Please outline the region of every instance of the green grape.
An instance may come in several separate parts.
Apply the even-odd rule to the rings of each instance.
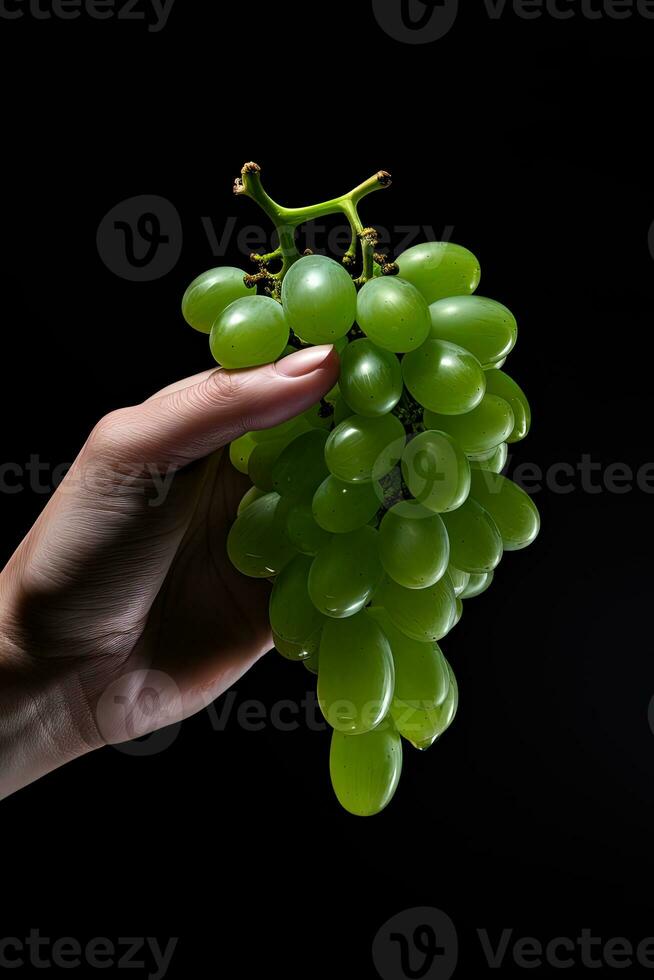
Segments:
[[[418,290],[409,283],[395,277],[384,277],[367,281],[358,294],[356,320],[366,335],[378,346],[397,353],[412,351],[424,343],[429,333],[430,325],[429,309],[425,300]]]
[[[288,439],[280,438],[256,444],[248,459],[248,475],[252,483],[258,488],[267,492],[273,492],[273,468],[275,463],[288,444]]]
[[[325,623],[321,637],[318,683],[318,698],[322,712],[330,725],[341,732],[363,733],[374,729],[386,715],[393,695],[394,679],[394,667],[389,643],[379,625],[364,612],[344,620],[331,620]]]
[[[269,608],[271,628],[277,636],[294,643],[301,643],[321,628],[323,618],[310,599],[307,587],[307,581],[312,562],[311,558],[304,555],[297,555],[284,568],[276,578],[270,598]]]
[[[438,414],[425,409],[424,422],[426,428],[444,431],[450,434],[457,442],[465,454],[484,453],[495,449],[508,438],[514,427],[514,418],[512,410],[505,400],[495,395],[485,394],[479,404],[468,413],[454,416]]]
[[[455,613],[455,597],[451,580],[446,574],[435,585],[421,590],[405,589],[387,576],[375,594],[374,605],[381,605],[387,612],[394,625],[402,632],[413,639],[422,642],[436,641],[441,639],[449,632]]]
[[[320,550],[311,567],[308,583],[309,593],[316,608],[326,616],[339,619],[353,616],[365,606],[378,586],[384,573],[377,552],[377,532],[369,525],[349,533],[334,535],[326,546]]]
[[[333,417],[334,425],[337,426],[346,419],[355,414],[340,394],[334,403],[334,413]]]
[[[455,600],[455,604],[456,608],[455,616],[452,624],[451,629],[455,627],[459,622],[462,616],[463,612],[463,603],[461,598],[458,595]]]
[[[501,473],[506,465],[508,454],[508,448],[507,443],[503,443],[490,453],[481,458],[474,456],[469,456],[470,466],[478,469],[490,471],[497,474]]]
[[[373,519],[379,509],[381,502],[371,483],[352,484],[344,482],[330,475],[323,481],[314,494],[312,505],[313,515],[318,525],[326,531],[339,534],[353,531],[363,526]]]
[[[485,376],[480,363],[472,354],[460,347],[445,341],[430,339],[417,350],[406,355],[401,363],[404,381],[412,396],[426,409],[446,415],[458,415],[471,411],[480,403],[485,392]]]
[[[243,368],[268,363],[276,360],[285,348],[289,333],[289,327],[281,305],[270,297],[252,296],[237,300],[229,305],[217,318],[211,330],[210,347],[214,359],[226,369]]]
[[[256,295],[256,287],[247,287],[244,282],[245,273],[239,269],[231,267],[220,267],[209,270],[198,277],[189,285],[182,299],[182,313],[186,322],[198,331],[209,334],[216,319],[230,304],[238,299]]]
[[[473,470],[471,481],[471,495],[488,513],[496,524],[506,551],[515,551],[526,547],[534,541],[540,529],[540,520],[538,510],[529,496],[519,487],[509,479],[489,471]]]
[[[296,437],[304,432],[308,432],[312,428],[308,421],[300,415],[268,428],[260,430],[254,430],[249,433],[253,440],[257,444],[283,438],[287,440],[286,444]]]
[[[332,736],[330,758],[330,772],[333,789],[340,804],[348,812],[357,816],[370,816],[381,812],[391,800],[399,783],[402,766],[402,746],[400,737],[388,723],[377,729],[362,735],[348,735],[334,730]]]
[[[517,324],[514,316],[505,306],[493,300],[478,296],[462,295],[441,300],[429,306],[431,321],[430,338],[453,343],[471,352],[483,366],[492,364],[506,357],[515,345],[517,337]]]
[[[374,606],[366,611],[381,627],[390,644],[395,670],[394,697],[414,707],[430,706],[435,707],[442,704],[447,696],[450,684],[446,661],[437,643],[425,643],[416,641],[408,637],[395,627],[384,609]]]
[[[438,513],[443,513],[458,508],[467,498],[470,486],[470,465],[465,455],[454,440],[447,433],[430,430],[412,437],[402,455],[401,468],[404,482],[415,499],[428,509]]]
[[[444,575],[448,565],[450,546],[444,523],[440,516],[413,500],[394,505],[385,515],[379,529],[379,556],[386,572],[394,581],[408,589],[423,589],[434,584]]]
[[[305,658],[302,661],[305,668],[311,673],[317,675],[319,672],[319,651],[316,652]]]
[[[251,454],[256,444],[250,433],[247,433],[231,443],[229,449],[229,455],[233,466],[240,472],[247,475],[248,471],[248,462]]]
[[[275,491],[294,500],[311,497],[327,474],[327,468],[325,462],[325,445],[327,441],[327,433],[316,428],[308,432],[300,435],[287,445],[275,462],[272,469],[273,487]]]
[[[470,573],[462,571],[451,564],[448,567],[448,573],[452,582],[455,595],[458,598],[465,590],[470,580]]]
[[[499,370],[488,370],[486,376],[487,391],[504,399],[510,404],[514,415],[515,423],[513,431],[507,440],[510,444],[524,439],[528,433],[531,425],[531,410],[527,399],[523,391],[510,376]]]
[[[455,511],[443,515],[443,520],[449,537],[452,561],[457,568],[465,572],[477,574],[492,571],[500,562],[503,552],[503,545],[499,530],[490,516],[474,499],[470,498]]]
[[[347,334],[355,319],[357,302],[356,288],[352,279],[341,264],[328,257],[320,255],[310,255],[297,260],[285,275],[282,286],[282,303],[287,320],[295,333],[308,343],[315,344],[331,343]]]
[[[458,688],[455,676],[449,665],[445,660],[449,678],[449,687],[448,694],[443,704],[437,707],[426,705],[416,707],[407,704],[398,698],[394,698],[391,708],[391,716],[398,732],[417,749],[424,750],[428,748],[449,728],[453,721],[458,707]]]
[[[480,595],[488,589],[492,583],[494,576],[494,572],[489,573],[475,574],[471,574],[469,580],[468,584],[460,595],[460,599],[468,599]]]
[[[328,543],[330,535],[315,521],[310,504],[300,502],[292,505],[289,510],[286,519],[286,529],[289,539],[295,548],[304,555],[315,556],[321,548]]]
[[[403,383],[400,362],[394,353],[376,346],[371,340],[360,339],[351,343],[341,357],[340,388],[343,397],[352,410],[359,415],[373,417],[388,414],[395,406],[403,393]]]
[[[309,637],[300,643],[292,642],[284,639],[273,632],[273,639],[275,647],[280,654],[286,659],[293,661],[301,661],[307,664],[311,661],[317,663],[321,634],[321,630],[319,629]]]
[[[270,493],[253,502],[238,516],[229,533],[227,540],[227,551],[232,564],[243,574],[257,578],[268,578],[279,573],[293,556],[294,552],[285,532],[285,512],[278,494]]]
[[[373,473],[379,478],[391,471],[400,458],[404,446],[405,431],[401,422],[394,415],[386,415],[379,418],[368,418],[358,415],[354,415],[340,423],[331,433],[325,447],[325,457],[328,468],[332,475],[345,482],[354,483],[372,481]]]
[[[480,282],[481,272],[478,260],[470,251],[463,247],[449,242],[425,242],[409,248],[396,259],[400,276],[418,288],[429,304],[449,296],[461,296],[474,293]]]
[[[318,403],[305,411],[299,417],[312,428],[327,430],[331,428],[333,417],[333,413],[327,414],[323,414],[324,409],[322,403]]]
[[[241,514],[245,509],[257,500],[264,496],[267,491],[263,491],[253,485],[245,494],[241,500],[237,512],[237,516]]]

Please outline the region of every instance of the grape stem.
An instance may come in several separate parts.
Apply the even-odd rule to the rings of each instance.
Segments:
[[[235,194],[248,197],[257,203],[272,221],[279,237],[279,247],[266,255],[253,255],[252,259],[259,264],[259,273],[255,276],[245,276],[245,282],[251,285],[266,278],[270,293],[278,298],[284,276],[293,263],[301,257],[295,241],[296,230],[302,223],[330,215],[342,214],[347,218],[352,234],[351,244],[342,259],[344,266],[354,265],[360,247],[362,260],[361,274],[354,281],[358,287],[373,277],[375,261],[379,265],[383,274],[394,274],[398,268],[392,263],[379,263],[381,256],[375,252],[378,242],[378,235],[374,228],[364,227],[358,213],[358,205],[367,195],[391,185],[391,176],[385,171],[380,171],[344,195],[318,204],[296,208],[285,207],[275,202],[265,191],[261,182],[261,169],[257,163],[249,162],[244,165],[234,185]],[[281,268],[273,273],[268,270],[269,262],[281,259]]]

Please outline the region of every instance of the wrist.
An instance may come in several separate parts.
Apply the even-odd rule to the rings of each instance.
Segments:
[[[0,799],[5,797],[70,761],[97,747],[93,720],[83,695],[78,673],[68,665],[34,660],[10,641],[0,625]]]

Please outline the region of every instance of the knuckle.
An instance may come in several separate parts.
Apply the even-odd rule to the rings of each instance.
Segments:
[[[128,409],[118,409],[109,413],[98,421],[91,433],[88,442],[88,448],[92,454],[104,456],[113,454],[121,449],[132,426],[132,412]]]

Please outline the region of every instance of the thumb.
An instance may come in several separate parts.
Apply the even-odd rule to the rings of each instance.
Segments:
[[[113,412],[99,423],[99,431],[91,438],[102,443],[104,453],[125,464],[136,467],[146,466],[164,470],[178,468],[208,455],[248,431],[269,428],[298,414],[315,404],[338,380],[338,356],[330,344],[301,350],[273,364],[234,371],[219,369],[177,383],[139,405]]]

